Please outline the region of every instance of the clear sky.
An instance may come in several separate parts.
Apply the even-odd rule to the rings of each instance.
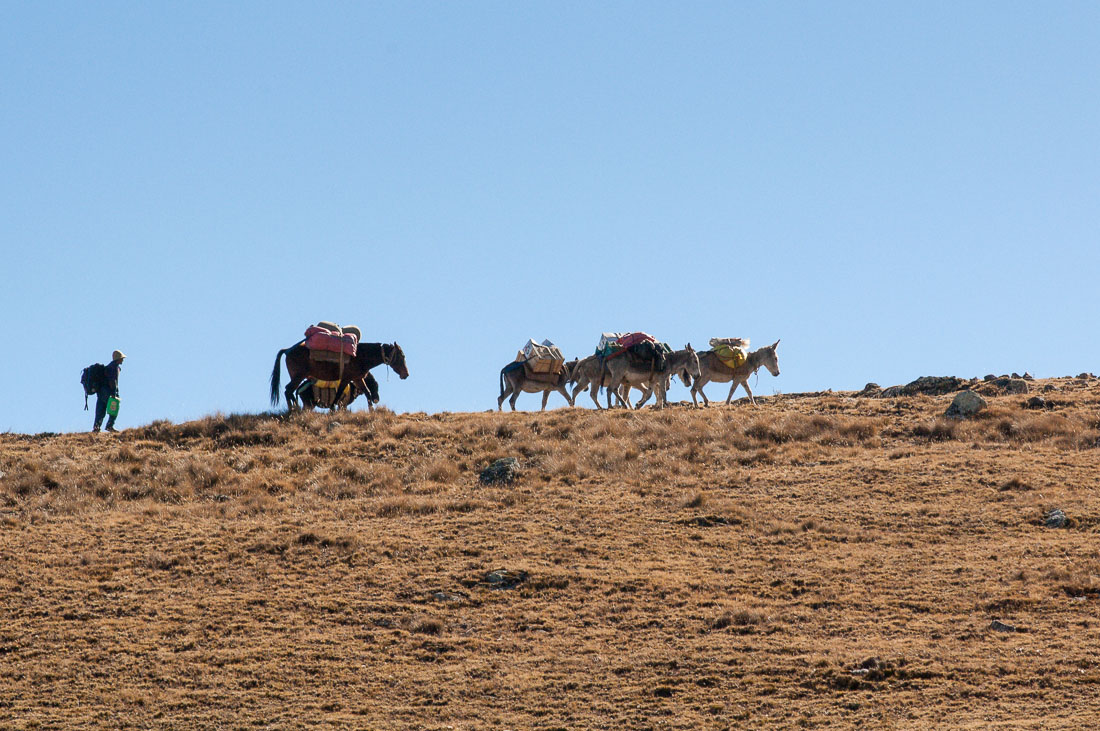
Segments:
[[[367,340],[400,342],[412,375],[404,382],[378,368],[383,402],[398,412],[495,409],[499,370],[529,337],[554,339],[570,357],[591,354],[602,331],[643,329],[677,347],[719,336],[747,336],[760,346],[780,338],[781,377],[759,376],[757,394],[901,384],[922,375],[976,376],[1014,371],[1053,376],[1100,370],[1096,324],[1100,218],[1100,4],[1093,2],[406,2],[288,3],[8,2],[0,4],[0,298],[6,334],[0,349],[6,375],[0,432],[70,431],[91,428],[78,380],[82,367],[125,350],[119,426],[268,409],[267,384],[276,353],[321,318],[360,325]],[[536,410],[539,396],[522,395],[518,405]]]

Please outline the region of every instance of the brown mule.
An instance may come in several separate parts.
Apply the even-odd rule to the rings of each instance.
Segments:
[[[270,381],[271,404],[275,407],[279,403],[280,365],[281,358],[286,355],[286,365],[290,380],[285,389],[288,409],[293,409],[297,402],[294,392],[306,378],[340,382],[336,392],[341,395],[349,383],[361,383],[372,368],[384,364],[392,368],[403,381],[409,374],[402,349],[397,343],[359,343],[356,355],[345,365],[341,375],[339,364],[331,362],[319,362],[311,360],[303,340],[290,347],[278,351]]]

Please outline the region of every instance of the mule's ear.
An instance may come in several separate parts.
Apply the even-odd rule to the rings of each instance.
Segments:
[[[780,341],[778,338],[777,341],[770,347],[774,350],[778,345]]]

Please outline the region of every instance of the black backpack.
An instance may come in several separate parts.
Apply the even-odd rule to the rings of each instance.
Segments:
[[[105,382],[105,365],[101,363],[95,363],[83,369],[80,381],[84,389],[85,399],[85,410],[88,410],[88,396],[97,393],[98,391]]]

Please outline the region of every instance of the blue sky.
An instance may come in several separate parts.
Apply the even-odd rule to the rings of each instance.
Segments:
[[[1095,320],[1100,202],[1100,5],[1093,3],[651,3],[5,3],[0,9],[0,236],[4,251],[0,303],[8,333],[0,348],[10,384],[0,409],[0,432],[87,430],[78,378],[83,366],[125,350],[120,426],[268,409],[266,385],[277,352],[318,319],[358,324],[368,340],[399,341],[413,375],[403,382],[379,369],[383,402],[398,412],[495,409],[499,369],[529,337],[554,339],[569,356],[590,354],[603,330],[646,330],[678,347],[717,336],[748,336],[759,346],[780,338],[781,377],[761,376],[756,391],[764,394],[903,383],[922,375],[976,376],[1014,371],[1050,376],[1100,370]],[[539,396],[523,395],[518,405],[537,409]]]

